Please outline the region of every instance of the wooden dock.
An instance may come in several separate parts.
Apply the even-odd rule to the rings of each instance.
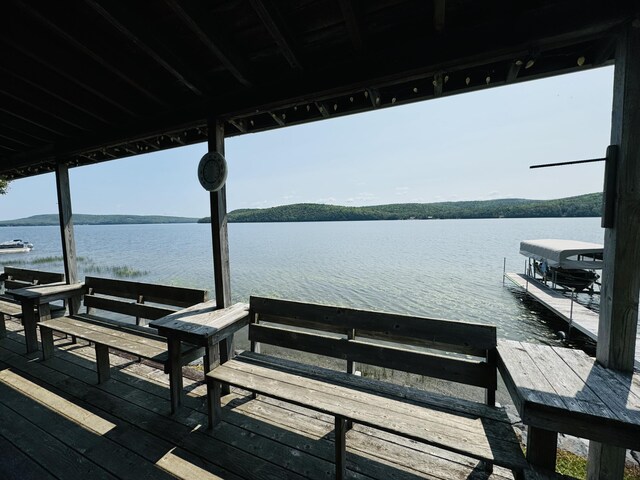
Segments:
[[[567,297],[561,293],[548,287],[538,280],[533,279],[528,275],[516,273],[505,273],[505,277],[517,286],[522,288],[525,292],[538,302],[543,305],[571,327],[597,342],[599,314],[583,306]],[[635,361],[636,368],[640,368],[640,329],[636,338]]]
[[[95,350],[82,343],[74,344],[64,339],[56,339],[56,356],[42,363],[37,353],[26,354],[23,330],[18,322],[7,321],[7,338],[0,339],[0,479],[70,479],[93,478],[118,479],[189,479],[322,480],[334,478],[334,423],[331,417],[262,396],[255,399],[239,391],[224,397],[224,419],[212,432],[206,430],[206,390],[196,371],[185,370],[185,386],[189,392],[179,413],[170,415],[169,378],[161,369],[112,354],[110,360],[112,367],[111,379],[100,385],[95,384]],[[490,476],[478,461],[376,430],[356,425],[348,434],[347,478],[355,480],[481,479],[500,480],[513,479],[511,472],[496,466]]]

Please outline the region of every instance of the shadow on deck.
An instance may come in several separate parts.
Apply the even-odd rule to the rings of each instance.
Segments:
[[[170,415],[168,377],[161,370],[111,354],[112,379],[97,386],[93,349],[83,344],[74,345],[62,338],[56,341],[58,351],[53,359],[41,363],[38,355],[25,355],[23,331],[18,323],[7,322],[8,337],[0,341],[0,479],[49,479],[102,478],[161,479],[168,478],[209,479],[334,479],[333,419],[318,413],[263,397],[254,400],[238,391],[226,397],[222,423],[211,432],[206,430],[206,390],[201,382],[184,380],[188,391],[184,406],[178,414]],[[423,479],[513,479],[511,472],[496,467],[490,477],[477,461],[369,428],[356,426],[347,435],[348,476],[353,479],[408,480]]]

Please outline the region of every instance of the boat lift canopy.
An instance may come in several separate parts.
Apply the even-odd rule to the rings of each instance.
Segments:
[[[520,243],[520,253],[525,256],[540,262],[546,261],[549,267],[569,269],[584,269],[595,270],[603,268],[603,245],[592,243],[579,241],[559,239],[543,239],[539,240],[525,240]]]

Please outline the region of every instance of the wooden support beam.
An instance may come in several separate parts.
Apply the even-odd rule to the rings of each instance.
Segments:
[[[71,45],[76,49],[110,72],[135,89],[150,100],[166,109],[170,105],[164,101],[150,91],[144,86],[124,73],[120,68],[112,64],[106,60],[100,55],[91,49],[83,42],[75,38],[65,30],[61,28],[49,17],[43,15],[36,10],[25,3],[21,0],[13,0],[26,13]]]
[[[285,126],[285,123],[283,119],[276,114],[272,112],[268,112],[269,114],[273,119],[279,126]]]
[[[252,83],[245,72],[247,68],[242,61],[230,53],[230,47],[224,46],[222,40],[215,36],[215,26],[210,26],[210,28],[201,27],[199,23],[181,6],[183,5],[175,0],[165,0],[166,4],[183,23],[202,43],[224,66],[241,84],[248,88],[252,87]]]
[[[510,63],[509,66],[506,77],[506,82],[507,84],[511,83],[516,80],[520,70],[523,65],[524,62],[521,60],[517,60]]]
[[[28,132],[17,129],[13,122],[10,123],[0,122],[0,127],[5,135],[11,135],[12,139],[22,138],[23,141],[28,142],[27,145],[32,145],[34,144],[27,139],[32,139],[41,142],[46,143],[47,141],[45,138],[35,134],[31,131]]]
[[[34,126],[59,136],[66,136],[66,134],[57,129],[50,126],[46,125],[41,121],[37,121],[25,116],[16,113],[4,107],[0,107],[0,111],[10,116],[18,119],[26,123]]]
[[[32,109],[44,114],[72,127],[77,130],[88,131],[89,129],[86,124],[80,124],[79,122],[70,120],[59,115],[54,111],[48,110],[42,107],[41,104],[22,98],[3,89],[0,89],[0,94],[17,102],[26,105]]]
[[[219,190],[210,194],[211,223],[213,250],[214,277],[216,304],[216,309],[221,309],[231,305],[230,271],[229,258],[226,199],[226,185]],[[225,149],[224,140],[224,122],[218,119],[208,121],[208,148],[210,152],[218,152],[224,156]],[[233,356],[233,337],[230,338],[221,340],[218,346],[218,352],[210,351],[207,356],[219,356],[220,363],[224,363]],[[222,394],[228,394],[230,390],[228,385],[222,385]]]
[[[123,36],[170,74],[175,79],[194,93],[199,96],[203,95],[202,90],[198,87],[184,75],[180,72],[186,68],[181,64],[179,68],[173,65],[179,61],[174,58],[171,63],[166,59],[168,52],[164,51],[160,53],[149,45],[147,41],[145,41],[128,28],[108,11],[100,4],[94,0],[85,0],[85,3],[88,5]]]
[[[433,0],[433,22],[434,30],[438,33],[443,33],[445,26],[445,20],[446,0]]]
[[[0,66],[0,72],[5,76],[14,77],[14,81],[18,82],[22,84],[28,85],[34,89],[39,91],[45,95],[55,99],[88,116],[89,116],[104,124],[110,123],[92,110],[79,105],[74,101],[72,101],[55,92],[50,89],[49,85],[45,86],[22,75],[1,65]]]
[[[640,138],[637,134],[640,128],[640,74],[640,19],[621,28],[616,46],[611,143],[618,146],[614,223],[613,228],[605,228],[604,258],[596,359],[606,367],[629,372],[633,372],[638,316],[638,299],[640,288],[640,242],[640,188]],[[622,479],[625,459],[625,449],[592,442],[589,449],[588,478],[605,480]]]
[[[321,102],[314,102],[315,105],[318,110],[324,119],[325,118],[329,118],[330,115],[328,110],[326,106]]]
[[[79,80],[76,75],[68,72],[63,68],[57,65],[54,59],[45,59],[42,56],[27,49],[22,44],[3,37],[1,40],[25,57],[30,59],[41,67],[43,66],[63,78],[68,82],[81,88],[130,116],[134,117],[135,113],[130,109],[112,98],[97,90],[87,83]],[[45,74],[49,72],[42,72]]]
[[[242,119],[229,119],[228,122],[241,133],[245,133],[247,132],[246,121]]]
[[[65,272],[65,276],[67,284],[77,283],[79,280],[77,269],[77,261],[73,221],[72,207],[68,166],[63,163],[56,163],[56,183],[60,226],[63,257]],[[79,311],[80,298],[72,298],[69,303],[69,307],[70,313],[74,314]]]
[[[294,52],[292,46],[292,42],[287,34],[282,22],[276,13],[273,8],[268,8],[264,0],[249,0],[254,10],[267,30],[278,46],[278,48],[292,68],[296,70],[302,70],[302,65]]]
[[[432,82],[434,90],[434,97],[438,97],[442,96],[443,90],[444,80],[444,76],[442,73],[438,73],[436,74],[435,74]]]
[[[15,139],[17,138],[10,137],[4,134],[0,134],[0,138],[4,139],[5,140],[18,145],[30,147],[30,144],[25,143],[22,141]]]
[[[228,244],[227,218],[226,201],[226,185],[216,192],[211,192],[210,196],[211,204],[211,223],[213,243],[214,269],[216,304],[217,308],[223,308],[229,306],[231,301],[230,278]],[[210,152],[218,152],[224,156],[224,123],[220,120],[215,120],[209,121],[209,129],[208,148]]]
[[[339,0],[340,6],[353,47],[356,52],[361,54],[365,49],[365,45],[361,31],[360,24],[355,10],[353,0]]]
[[[380,94],[378,90],[374,88],[367,88],[365,91],[371,102],[373,107],[376,108],[380,107],[381,103],[381,98]]]
[[[608,61],[614,53],[616,48],[617,40],[617,36],[611,36],[602,40],[600,45],[594,53],[592,64],[596,66],[602,65]]]

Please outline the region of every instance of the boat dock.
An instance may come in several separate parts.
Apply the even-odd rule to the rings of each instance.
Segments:
[[[552,289],[546,286],[542,283],[525,274],[513,273],[505,273],[505,277],[517,286],[521,287],[530,296],[547,308],[571,327],[576,329],[593,340],[597,342],[599,315],[591,310],[568,298],[559,292]],[[635,363],[636,368],[640,368],[640,334],[636,338]]]

